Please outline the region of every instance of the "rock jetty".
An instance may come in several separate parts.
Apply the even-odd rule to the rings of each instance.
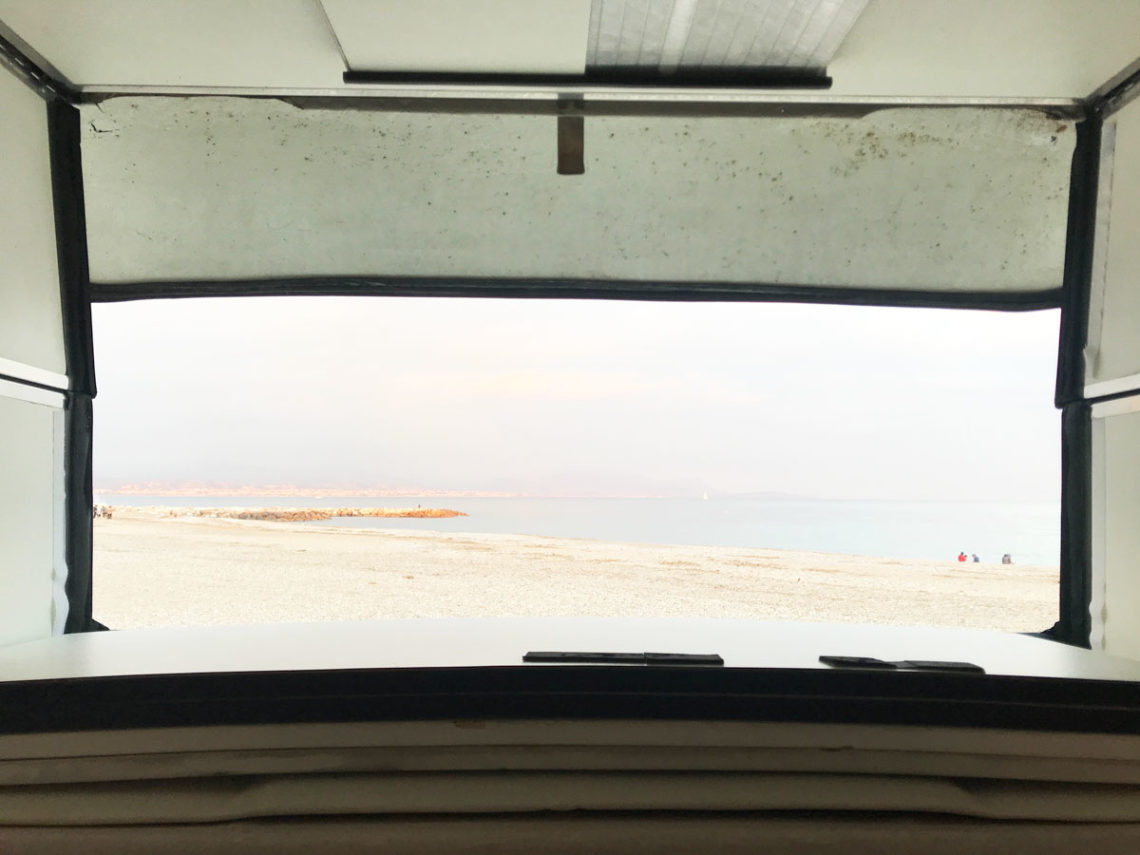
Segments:
[[[290,522],[322,521],[337,517],[416,518],[444,518],[469,516],[463,512],[451,509],[418,508],[165,508],[166,516],[184,516],[247,520]]]

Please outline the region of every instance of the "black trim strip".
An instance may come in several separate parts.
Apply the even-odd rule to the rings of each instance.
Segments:
[[[68,572],[65,586],[69,607],[64,631],[81,632],[97,628],[92,619],[92,398],[96,395],[80,141],[80,119],[78,109],[56,99],[47,106],[56,237],[66,363],[70,386],[65,398],[65,433],[66,553]]]
[[[1140,95],[1140,58],[1116,77],[1110,80],[1107,86],[1096,92],[1090,97],[1090,110],[1102,119],[1110,116],[1121,109]]]
[[[61,395],[65,394],[66,390],[56,386],[36,381],[30,380],[26,378],[7,374],[0,372],[0,380],[20,385]]]
[[[1083,399],[1085,371],[1084,350],[1086,345],[1096,223],[1096,214],[1102,122],[1094,116],[1076,124],[1077,139],[1071,168],[1061,321],[1058,351],[1055,404],[1058,408]]]
[[[321,295],[340,296],[452,297],[631,300],[689,302],[785,302],[853,305],[1030,311],[1060,307],[1063,293],[1060,288],[1026,292],[948,291],[719,282],[655,282],[627,280],[565,279],[519,279],[444,277],[314,276],[229,280],[147,281],[120,283],[90,283],[90,295],[93,302],[212,297]]]
[[[96,392],[90,306],[89,277],[82,164],[80,118],[78,109],[59,100],[48,104],[49,139],[58,264],[61,290],[67,373],[72,390],[94,396]]]
[[[1123,391],[1107,394],[1090,396],[1084,401],[1089,404],[1099,404],[1129,398],[1140,397],[1140,387],[1127,389]]]
[[[85,393],[68,393],[65,402],[65,499],[66,533],[65,548],[68,571],[64,587],[68,603],[68,612],[64,627],[66,633],[90,631],[99,628],[93,621],[92,586],[93,518],[92,455],[93,437],[92,398]]]
[[[1076,125],[1077,139],[1071,171],[1062,307],[1054,404],[1062,410],[1062,463],[1059,621],[1044,634],[1053,639],[1084,648],[1090,647],[1091,619],[1089,611],[1091,600],[1091,432],[1090,409],[1083,401],[1085,370],[1084,348],[1086,344],[1094,248],[1102,121],[1095,114]]]
[[[1062,412],[1062,481],[1059,622],[1048,632],[1051,639],[1089,649],[1091,636],[1091,601],[1092,597],[1091,564],[1092,527],[1091,516],[1092,472],[1091,405],[1083,401],[1066,405]]]
[[[0,733],[55,732],[153,727],[291,723],[460,719],[639,719],[705,721],[769,721],[997,728],[1024,731],[1135,734],[1140,726],[1140,683],[910,671],[759,669],[550,665],[503,667],[271,672],[133,676],[0,683]]]
[[[69,103],[78,103],[78,92],[67,80],[52,75],[33,60],[0,30],[0,66],[4,66],[36,93],[46,100],[62,100]]]
[[[779,68],[750,67],[682,67],[672,74],[662,73],[657,66],[613,66],[588,69],[581,75],[540,74],[382,71],[347,71],[343,73],[343,83],[350,85],[384,84],[433,86],[444,85],[506,86],[538,86],[577,87],[634,86],[651,91],[662,88],[743,89],[829,89],[833,82],[829,76]]]

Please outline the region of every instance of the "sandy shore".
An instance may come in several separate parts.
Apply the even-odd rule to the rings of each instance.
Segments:
[[[335,517],[346,518],[419,518],[442,519],[469,515],[460,511],[443,508],[417,508],[361,508],[357,507],[311,508],[256,507],[226,508],[188,508],[184,507],[156,509],[151,510],[166,517],[206,517],[224,519],[254,520],[280,522],[300,522],[327,521]],[[96,516],[99,516],[99,506],[96,506]]]
[[[735,548],[612,543],[552,537],[339,528],[291,523],[164,516],[142,510],[117,508],[113,520],[95,520],[94,616],[112,628],[432,617],[517,616],[686,616],[944,626],[1036,631],[1052,626],[1057,614],[1058,576],[1057,568],[889,559],[821,553]]]

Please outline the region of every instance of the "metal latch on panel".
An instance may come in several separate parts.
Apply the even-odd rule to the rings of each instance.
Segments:
[[[585,173],[584,158],[584,126],[583,103],[580,98],[560,97],[558,101],[557,132],[557,173],[561,175],[579,175]]]

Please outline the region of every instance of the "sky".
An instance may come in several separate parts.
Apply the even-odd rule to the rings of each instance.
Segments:
[[[94,468],[96,488],[153,481],[500,492],[536,495],[693,495],[779,494],[838,499],[1058,501],[1060,486],[1060,415],[1052,405],[1059,312],[1010,313],[802,305],[349,297],[189,299],[94,305],[96,380]]]

